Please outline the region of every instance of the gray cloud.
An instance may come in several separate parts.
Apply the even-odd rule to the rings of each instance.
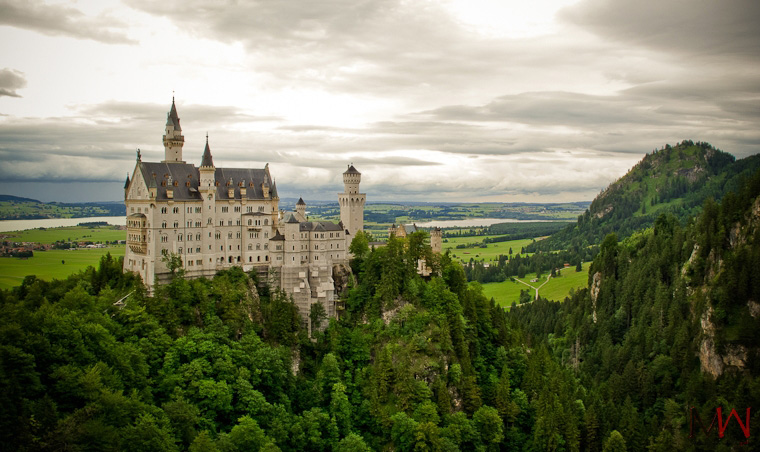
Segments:
[[[87,39],[112,44],[133,44],[137,42],[127,37],[124,31],[126,25],[120,21],[107,16],[89,17],[76,8],[54,4],[49,4],[34,0],[0,0],[0,25],[8,25],[14,27],[28,29],[52,36],[68,36],[80,39]]]
[[[753,0],[709,0],[696,2],[689,0],[586,0],[561,11],[560,17],[604,37],[667,52],[679,52],[687,56],[706,55],[747,58],[755,61],[760,51],[760,3]]]
[[[0,71],[0,97],[4,96],[15,97],[23,97],[16,92],[17,90],[25,87],[27,83],[23,73],[13,69],[5,68]]]

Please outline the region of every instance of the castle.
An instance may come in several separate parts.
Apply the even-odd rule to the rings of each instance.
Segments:
[[[163,138],[165,157],[162,162],[143,162],[139,150],[132,178],[128,176],[124,188],[127,213],[127,243],[123,270],[138,273],[150,291],[159,283],[168,281],[171,274],[164,256],[171,255],[179,257],[187,278],[212,277],[218,271],[239,265],[245,271],[255,270],[272,284],[281,288],[294,300],[303,319],[307,319],[313,303],[321,303],[328,317],[336,316],[335,272],[346,273],[350,244],[357,231],[363,230],[363,218],[366,195],[360,192],[361,173],[351,165],[343,174],[344,192],[339,194],[340,223],[309,221],[306,216],[306,203],[300,198],[293,212],[280,211],[276,184],[270,173],[268,164],[262,169],[215,167],[207,137],[199,168],[183,160],[184,137],[173,98]]]

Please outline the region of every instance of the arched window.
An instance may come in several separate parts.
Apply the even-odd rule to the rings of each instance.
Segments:
[[[252,225],[252,220],[250,219],[248,219],[248,224],[249,226]]]
[[[252,244],[248,244],[247,248],[248,250],[252,250]]]

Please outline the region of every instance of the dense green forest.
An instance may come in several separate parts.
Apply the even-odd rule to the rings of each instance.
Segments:
[[[361,238],[352,244],[354,279],[340,301],[341,316],[310,337],[291,300],[239,269],[221,272],[212,279],[185,280],[179,267],[171,281],[149,297],[137,277],[121,272],[121,262],[106,255],[97,267],[49,284],[30,275],[20,287],[0,292],[0,439],[6,450],[242,451],[257,450],[417,451],[498,450],[548,451],[682,451],[756,449],[754,436],[746,439],[736,419],[730,421],[722,439],[697,430],[690,438],[691,406],[709,426],[716,408],[736,409],[744,422],[745,408],[760,406],[760,271],[760,172],[756,172],[718,203],[708,198],[698,216],[684,223],[670,213],[658,216],[653,225],[622,240],[611,234],[603,240],[591,267],[588,288],[572,293],[562,304],[541,300],[507,311],[487,300],[477,282],[468,283],[463,267],[445,255],[433,255],[422,232],[390,240],[386,246],[372,249]],[[437,275],[424,280],[415,271],[420,257],[428,262]],[[313,308],[309,321],[315,327],[323,323],[325,313]],[[758,426],[757,409],[750,423]]]

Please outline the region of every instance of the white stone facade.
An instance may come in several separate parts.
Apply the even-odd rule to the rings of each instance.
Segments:
[[[168,117],[164,140],[166,156],[163,162],[142,162],[139,152],[135,169],[125,185],[125,202],[127,210],[127,244],[123,270],[138,273],[149,289],[167,280],[170,274],[163,258],[170,253],[180,257],[187,278],[212,277],[218,271],[239,265],[245,271],[256,270],[294,298],[304,319],[308,317],[312,303],[321,302],[329,317],[336,316],[333,277],[334,266],[347,265],[348,249],[355,232],[362,229],[365,195],[358,193],[360,174],[353,166],[344,175],[345,193],[341,194],[341,223],[311,222],[305,218],[306,204],[300,199],[295,212],[280,211],[277,189],[267,164],[263,169],[231,168],[218,168],[213,164],[208,139],[199,167],[184,162],[181,155],[184,142],[174,101]]]

